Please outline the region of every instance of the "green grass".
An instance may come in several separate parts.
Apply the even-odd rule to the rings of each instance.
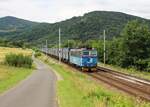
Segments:
[[[9,53],[11,54],[7,54],[5,57],[5,63],[9,65],[9,66],[22,67],[27,68],[31,68],[33,64],[33,61],[31,56],[26,56],[22,54],[15,54]]]
[[[30,74],[32,74],[30,73],[34,70],[32,69],[22,68],[12,67],[4,65],[0,65],[0,93],[1,93],[16,85],[18,82],[24,79]]]
[[[26,77],[32,73],[33,69],[34,67],[35,69],[35,65],[32,65],[32,68],[28,69],[30,68],[21,68],[20,66],[20,68],[9,66],[8,65],[4,63],[5,59],[5,56],[10,53],[18,54],[22,54],[27,56],[31,56],[32,54],[32,50],[26,49],[25,50],[20,48],[14,48],[0,47],[0,94],[14,86],[22,80],[26,78]]]
[[[67,66],[63,64],[58,64],[58,62],[57,61],[52,59],[48,59],[43,55],[38,58],[42,60],[58,72],[63,78],[63,80],[57,82],[57,90],[58,102],[60,107],[150,107],[150,103],[147,103],[135,98],[128,96],[125,94],[119,93],[113,90],[106,89],[105,87],[94,82],[89,77],[89,76],[83,74],[73,69],[71,69]],[[74,71],[76,72],[73,72]]]
[[[106,67],[113,70],[124,73],[129,74],[133,76],[134,76],[146,79],[150,80],[150,72],[145,72],[147,71],[143,72],[145,71],[137,71],[136,69],[132,68],[122,68],[118,66],[109,65],[105,64],[105,68]],[[99,62],[99,66],[104,67],[104,64],[100,63]]]

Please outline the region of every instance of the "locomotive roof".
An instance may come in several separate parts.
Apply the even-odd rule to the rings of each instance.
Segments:
[[[79,48],[77,49],[71,49],[71,51],[79,51],[90,50],[94,50],[96,49],[91,49],[83,48]]]

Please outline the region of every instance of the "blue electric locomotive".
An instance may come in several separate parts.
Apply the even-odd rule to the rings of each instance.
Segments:
[[[97,51],[94,49],[88,49],[84,48],[78,49],[72,49],[64,48],[60,49],[60,52],[58,48],[49,48],[47,51],[46,48],[44,48],[41,50],[45,53],[49,54],[58,58],[59,56],[59,51],[60,53],[61,60],[62,60],[69,63],[73,64],[79,67],[84,71],[95,71],[97,66]]]
[[[76,65],[82,69],[84,71],[94,71],[96,70],[97,62],[97,51],[94,49],[90,49],[82,48],[80,49],[71,49],[69,55],[69,62]]]

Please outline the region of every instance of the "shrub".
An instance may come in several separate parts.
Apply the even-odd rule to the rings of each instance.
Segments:
[[[11,54],[13,53],[6,55],[5,58],[5,63],[11,66],[19,67],[23,67],[30,68],[32,67],[33,60],[32,60],[31,56],[25,56],[22,54]]]
[[[35,57],[37,57],[41,56],[41,53],[38,51],[39,52],[35,52]]]

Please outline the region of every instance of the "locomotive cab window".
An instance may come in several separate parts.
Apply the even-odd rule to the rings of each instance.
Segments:
[[[91,51],[91,55],[97,55],[97,52],[95,51]]]
[[[89,55],[89,51],[83,51],[83,55]]]

